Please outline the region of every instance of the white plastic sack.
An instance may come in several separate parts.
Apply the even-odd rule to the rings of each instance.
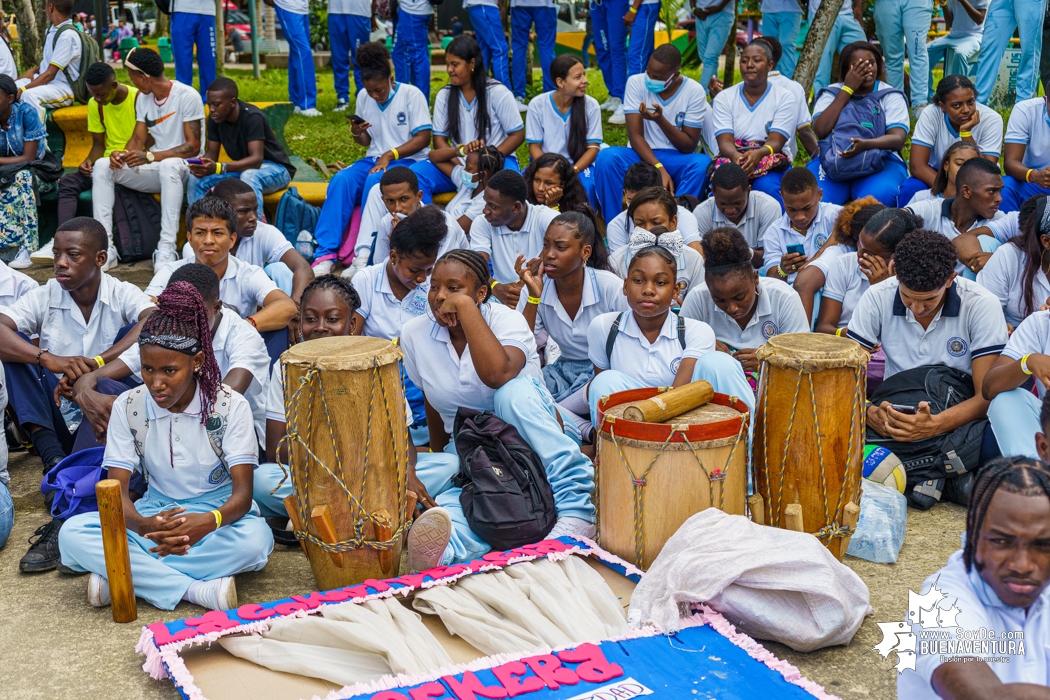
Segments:
[[[905,538],[907,517],[907,499],[896,488],[870,481],[863,481],[859,521],[846,553],[876,563],[895,563]]]
[[[375,680],[390,673],[391,669],[380,655],[363,653],[327,646],[318,646],[286,642],[252,635],[248,636],[229,636],[220,638],[218,642],[224,649],[234,655],[273,670],[318,678],[342,685]]]
[[[850,642],[866,616],[871,614],[868,589],[858,575],[838,561],[813,535],[758,525],[743,516],[730,515],[711,507],[689,518],[670,539],[632,594],[629,619],[656,626],[669,633],[680,629],[679,603],[705,603],[722,614],[742,632],[759,639],[776,640],[802,653]]]

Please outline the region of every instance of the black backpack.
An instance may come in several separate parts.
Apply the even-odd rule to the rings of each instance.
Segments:
[[[125,263],[140,260],[150,260],[158,245],[161,227],[161,206],[152,193],[142,192],[116,184],[115,188],[115,201],[113,213],[113,242],[120,256],[121,261]]]
[[[869,425],[866,436],[866,444],[886,447],[900,459],[907,475],[909,503],[924,510],[930,507],[941,495],[932,482],[941,479],[951,479],[978,468],[987,420],[982,419],[962,425],[949,433],[911,442],[900,442],[880,436]],[[897,373],[883,382],[871,396],[872,404],[890,403],[916,406],[922,401],[928,401],[932,415],[937,414],[975,396],[972,375],[944,365],[927,365]],[[916,499],[910,497],[914,490],[927,497]]]
[[[490,411],[481,412],[460,407],[454,422],[455,445],[460,459],[460,473],[453,478],[453,484],[462,488],[460,499],[469,527],[496,550],[507,550],[542,540],[552,529],[557,519],[552,491],[541,460],[514,427],[506,423]]]

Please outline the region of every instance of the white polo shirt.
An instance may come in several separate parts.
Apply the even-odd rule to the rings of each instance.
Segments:
[[[380,105],[363,89],[358,91],[356,99],[356,111],[359,116],[371,125],[367,130],[372,139],[365,156],[378,158],[390,149],[398,147],[408,142],[418,132],[432,128],[428,102],[422,92],[412,84],[396,82],[386,104]],[[429,144],[420,151],[404,158],[415,161],[421,161],[426,159],[429,152]]]
[[[440,327],[428,314],[409,320],[402,329],[401,346],[405,354],[404,368],[412,382],[424,392],[427,401],[441,415],[446,432],[451,436],[454,418],[460,406],[481,411],[494,411],[494,390],[481,381],[474,367],[469,343],[460,356],[452,345],[447,328]],[[502,345],[518,348],[524,353],[526,361],[518,376],[532,377],[542,382],[542,374],[533,333],[522,315],[515,310],[497,303],[485,303],[479,307],[491,330]]]
[[[923,365],[943,364],[972,374],[972,359],[1001,353],[1007,341],[1006,324],[998,298],[972,280],[956,277],[948,288],[945,302],[925,331],[900,298],[897,278],[893,277],[869,288],[859,301],[848,326],[848,336],[870,350],[880,342],[886,355],[885,377]]]
[[[574,162],[568,151],[568,141],[571,121],[572,109],[567,113],[563,114],[554,103],[554,91],[540,94],[529,102],[526,117],[526,142],[541,144],[544,153],[559,153]],[[601,112],[599,104],[595,98],[585,95],[585,100],[587,123],[586,143],[591,144],[601,144],[603,139]]]
[[[952,25],[948,37],[957,38],[973,36],[979,39],[982,37],[984,23],[975,23],[965,10],[959,0],[947,0],[946,4],[952,15]],[[991,0],[974,0],[970,3],[974,9],[988,9]]]
[[[265,445],[265,401],[270,361],[266,347],[258,331],[234,313],[224,310],[217,328],[213,336],[213,351],[221,376],[226,377],[233,369],[244,369],[251,373],[252,381],[243,394],[249,403],[259,442]],[[141,382],[141,357],[139,344],[135,343],[118,357]]]
[[[806,256],[812,258],[833,234],[835,223],[842,209],[841,206],[821,201],[818,206],[818,212],[805,234],[797,232],[792,226],[791,219],[784,213],[779,221],[767,230],[764,240],[764,260],[763,275],[780,265],[782,258],[789,246],[801,244]],[[786,280],[792,284],[798,272],[791,274]]]
[[[526,202],[527,213],[525,221],[520,230],[514,231],[505,226],[494,228],[484,216],[473,221],[471,228],[471,249],[488,254],[490,258],[494,277],[497,281],[504,284],[518,281],[519,277],[515,269],[515,263],[519,255],[524,255],[527,260],[537,257],[542,250],[544,236],[549,225],[559,212],[542,205],[534,205]]]
[[[860,299],[870,286],[868,278],[861,269],[855,253],[838,255],[827,263],[825,269],[825,284],[822,290],[822,297],[838,301],[843,305],[837,328],[846,328]],[[823,260],[823,255],[817,262],[818,263]]]
[[[977,276],[977,282],[998,298],[1008,322],[1016,327],[1029,314],[1024,310],[1023,289],[1023,275],[1027,257],[1026,253],[1011,243],[1006,243],[996,250]],[[1033,293],[1033,312],[1050,299],[1050,284],[1044,271],[1040,268],[1033,279],[1032,287]]]
[[[0,260],[0,307],[6,307],[11,305],[25,294],[37,289],[41,285],[32,278],[18,270],[12,269]]]
[[[779,71],[771,71],[768,75],[769,83],[790,93],[797,107],[796,124],[796,131],[812,123],[812,117],[809,110],[806,92],[798,82],[787,76],[782,75]],[[792,159],[797,155],[798,149],[797,140],[794,133],[785,147],[785,151],[789,153]]]
[[[187,500],[215,490],[231,482],[231,476],[222,466],[210,443],[206,427],[201,422],[202,398],[199,390],[184,412],[174,413],[158,406],[148,393],[145,400],[149,427],[144,442],[144,459],[150,487],[174,500]],[[229,397],[230,409],[221,447],[229,468],[242,464],[258,465],[258,444],[251,411],[247,400],[235,391]],[[129,392],[125,392],[116,398],[109,422],[103,467],[139,471],[140,465],[125,408]],[[227,400],[226,395],[220,392],[220,399]]]
[[[937,199],[943,199],[943,195],[934,195],[928,187],[927,189],[920,190],[914,194],[910,200],[905,206],[925,201]]]
[[[758,348],[775,335],[787,333],[810,332],[810,326],[799,296],[788,284],[772,278],[760,277],[759,282],[760,291],[754,313],[744,329],[714,304],[706,284],[699,285],[686,297],[681,312],[683,316],[703,321],[711,326],[717,339],[734,349]]]
[[[242,261],[262,268],[271,263],[279,262],[285,253],[294,248],[277,227],[263,222],[259,222],[253,236],[240,238],[235,256]],[[195,255],[191,246],[188,242],[184,245],[182,257],[188,263],[195,262]]]
[[[932,685],[932,674],[942,664],[943,650],[935,649],[923,653],[922,640],[936,637],[955,641],[960,632],[993,636],[997,640],[995,654],[960,653],[959,656],[985,656],[1004,660],[987,664],[1002,683],[1031,683],[1045,686],[1050,684],[1050,668],[1047,651],[1050,640],[1050,588],[1044,590],[1028,610],[1006,606],[983,580],[975,566],[967,573],[960,549],[950,555],[945,566],[929,575],[923,583],[919,593],[929,594],[934,586],[945,594],[938,606],[946,610],[953,606],[960,612],[953,618],[958,627],[928,629],[906,619],[903,624],[904,631],[910,626],[916,640],[915,670],[907,669],[897,676],[897,697],[912,700],[940,700]],[[1009,653],[1008,645],[1002,652],[998,649],[1004,638],[1023,641],[1025,654]]]
[[[1014,360],[1019,360],[1029,353],[1050,354],[1050,311],[1035,311],[1016,326],[1001,354]],[[1041,381],[1036,381],[1035,386],[1041,399],[1045,395],[1046,391]]]
[[[214,3],[209,0],[172,0],[172,13],[201,14],[215,16],[216,10]]]
[[[411,14],[418,15],[430,15],[434,13],[434,6],[426,0],[404,0],[399,3],[399,8]]]
[[[545,328],[561,350],[561,357],[567,360],[579,361],[588,359],[588,330],[593,319],[601,314],[629,310],[624,290],[623,280],[611,272],[586,267],[581,302],[575,318],[571,318],[558,297],[555,280],[545,277],[536,316],[535,333]],[[527,303],[528,294],[521,294],[516,311],[523,312]]]
[[[372,13],[372,3],[368,0],[328,0],[328,14],[343,14],[370,17]]]
[[[1005,133],[1005,143],[1024,144],[1026,148],[1022,163],[1026,168],[1041,169],[1050,167],[1050,122],[1042,96],[1014,103]]]
[[[906,132],[910,132],[910,115],[907,102],[901,93],[891,93],[882,97],[879,102],[885,116],[886,130],[896,127],[903,128]],[[828,86],[832,89],[828,92],[822,91],[816,99],[813,110],[814,121],[834,100],[843,83],[839,82]],[[873,92],[893,88],[888,84],[877,80],[873,88]],[[842,12],[852,16],[852,6],[844,2]]]
[[[475,117],[477,106],[477,97],[469,104],[460,92],[459,99],[459,140],[453,140],[449,132],[448,121],[448,101],[452,90],[447,86],[437,92],[433,113],[433,134],[445,136],[456,145],[468,143],[479,138],[489,145],[497,146],[503,142],[509,134],[525,128],[512,93],[509,89],[497,81],[489,80],[487,87],[487,107],[490,121],[487,134],[479,137],[476,132]]]
[[[928,163],[934,170],[939,170],[944,154],[952,144],[962,140],[958,132],[951,127],[948,117],[939,105],[931,104],[928,109],[924,109],[916,123],[911,139],[912,143],[929,147],[931,151]],[[983,155],[999,157],[1001,153],[1004,127],[1002,116],[994,110],[978,102],[977,109],[981,119],[971,132],[978,148]]]
[[[226,271],[220,281],[220,299],[235,310],[243,318],[253,314],[264,305],[265,298],[278,288],[261,267],[249,264],[230,254]],[[184,259],[163,266],[155,275],[146,290],[146,294],[155,297],[165,289],[173,272],[191,261]]]
[[[743,95],[743,82],[727,88],[715,97],[712,107],[715,137],[724,134],[731,134],[735,139],[750,142],[764,143],[771,132],[778,132],[788,139],[784,151],[792,158],[797,148],[795,137],[800,109],[795,92],[779,82],[769,81],[766,93],[752,106]]]
[[[751,190],[745,210],[739,224],[729,221],[715,203],[713,195],[702,202],[693,213],[698,223],[698,233],[701,238],[709,231],[719,227],[728,226],[735,228],[742,234],[751,248],[763,248],[766,233],[782,219],[783,213],[779,203],[772,197],[762,192]]]
[[[462,165],[455,165],[450,179],[457,185],[457,192],[451,201],[446,205],[445,210],[457,220],[461,217],[466,216],[473,221],[483,216],[484,204],[484,189],[480,190],[476,196],[472,194],[476,185],[468,188],[462,185],[462,173],[466,170]]]
[[[680,298],[684,299],[687,294],[694,286],[703,282],[705,270],[703,256],[694,249],[685,245],[676,259],[677,268],[676,283],[680,290]],[[610,267],[614,273],[622,279],[626,278],[629,269],[630,259],[630,247],[625,245],[610,256]]]
[[[402,328],[406,322],[418,316],[426,314],[428,306],[429,279],[409,292],[402,300],[398,300],[392,290],[386,270],[388,260],[384,258],[380,263],[364,268],[355,275],[354,286],[361,298],[361,305],[358,311],[365,320],[363,335],[391,340],[400,337]]]
[[[810,22],[811,22],[817,10],[820,6],[822,0],[810,0],[809,5],[809,13],[808,17]],[[853,13],[852,8],[852,3],[844,2],[839,12],[838,16],[852,17]]]
[[[82,312],[68,292],[62,289],[55,279],[49,279],[45,284],[25,293],[11,305],[0,307],[0,312],[13,320],[19,331],[28,336],[40,335],[39,346],[58,356],[74,356],[95,357],[111,347],[119,330],[126,325],[138,321],[140,313],[154,305],[148,296],[130,282],[122,282],[102,272],[97,298],[88,319],[84,319]]]
[[[665,100],[645,87],[645,72],[628,77],[623,102],[625,114],[639,114],[640,103],[645,102],[648,109],[655,103],[660,105],[664,117],[680,130],[685,126],[702,129],[709,110],[705,89],[693,79],[683,76],[681,84],[671,97]],[[677,150],[660,128],[652,120],[643,120],[643,130],[644,138],[652,150]],[[728,7],[733,3],[726,3]]]
[[[691,319],[685,319],[685,347],[683,348],[678,336],[678,315],[672,311],[668,313],[656,341],[651,344],[639,328],[633,312],[629,311],[602,314],[593,319],[588,329],[589,349],[589,358],[597,369],[619,371],[650,387],[671,386],[682,361],[686,359],[698,359],[704,355],[715,350],[715,334],[708,324]],[[611,358],[605,354],[610,331],[615,321],[622,313],[623,316],[613,348]]]
[[[906,208],[922,218],[924,222],[923,228],[941,233],[950,240],[954,240],[962,232],[957,229],[951,218],[951,207],[955,198],[949,199],[935,199],[909,204]],[[977,219],[967,231],[986,226],[993,221],[1004,217],[1002,212],[997,211],[993,219]],[[955,270],[961,274],[968,268],[959,260]]]
[[[469,249],[470,245],[458,221],[458,217],[454,217],[446,208],[444,212],[448,229],[439,246],[438,257],[453,249]],[[377,262],[385,262],[390,253],[390,238],[393,228],[393,215],[388,213],[381,220],[379,228],[375,236],[375,251],[372,259]],[[368,244],[357,248],[357,255],[367,256],[372,239],[366,236],[361,242]]]
[[[39,68],[39,73],[43,73],[52,63],[59,69],[49,84],[56,87],[61,86],[71,95],[72,89],[64,73],[69,72],[69,76],[74,82],[79,78],[82,48],[79,36],[76,31],[65,30],[55,43],[55,36],[60,28],[67,25],[72,25],[72,20],[67,20],[60,25],[48,27],[42,49],[42,58]]]
[[[606,236],[607,246],[610,251],[616,251],[627,245],[631,234],[635,228],[632,222],[628,222],[626,209],[615,216],[606,227]],[[678,223],[678,230],[682,235],[685,245],[701,241],[697,219],[693,212],[678,204],[676,215]]]
[[[992,220],[986,224],[993,234],[996,239],[1003,243],[1021,234],[1019,220],[1019,211],[1014,211],[1005,214]]]
[[[765,14],[784,12],[799,14],[801,15],[802,11],[798,3],[794,0],[761,0],[761,11]]]

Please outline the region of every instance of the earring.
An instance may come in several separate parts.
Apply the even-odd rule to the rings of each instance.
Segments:
[[[301,331],[298,336],[299,342],[304,342],[305,339]]]
[[[199,367],[195,367],[193,371],[195,375],[199,374],[200,370],[200,368]]]

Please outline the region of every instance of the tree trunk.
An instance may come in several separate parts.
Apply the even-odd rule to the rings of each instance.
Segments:
[[[225,19],[224,4],[223,0],[215,0],[216,10],[215,23],[216,27],[215,32],[215,51],[216,49],[215,62],[216,76],[221,77],[225,76]],[[208,86],[201,86],[205,88]]]
[[[157,37],[166,36],[170,36],[170,20],[168,15],[158,10],[153,35]]]
[[[793,79],[801,84],[806,94],[810,92],[821,57],[832,28],[840,10],[844,0],[824,0],[816,12],[813,18],[794,72]]]
[[[725,63],[723,78],[723,83],[725,89],[734,84],[737,42],[736,44],[736,18],[734,14],[734,20],[724,49]],[[707,85],[703,89],[708,90]]]
[[[19,30],[19,40],[21,44],[21,54],[23,71],[40,64],[42,56],[42,45],[39,34],[33,7],[32,0],[17,0],[13,3]]]

